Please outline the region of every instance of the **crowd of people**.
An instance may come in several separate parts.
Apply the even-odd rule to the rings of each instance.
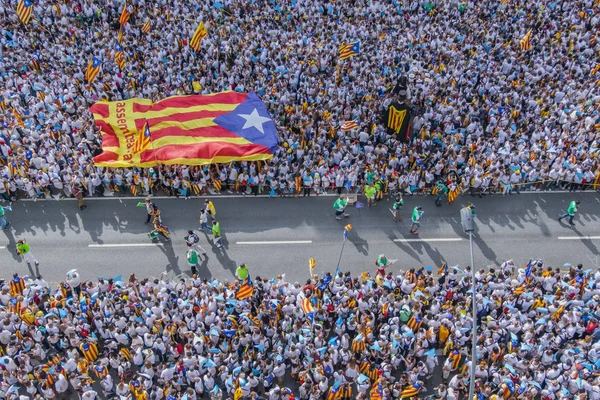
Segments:
[[[597,1],[523,2],[496,0],[482,5],[476,2],[371,0],[340,2],[297,0],[234,0],[203,2],[128,2],[129,20],[121,32],[126,64],[121,71],[114,57],[123,2],[69,1],[31,3],[33,19],[24,26],[11,3],[1,5],[0,109],[2,121],[0,132],[0,200],[51,196],[145,194],[161,189],[172,195],[194,195],[224,190],[256,193],[342,190],[362,190],[367,182],[381,180],[386,188],[425,193],[441,180],[451,185],[451,191],[503,192],[565,188],[572,190],[597,188],[599,136],[597,39],[598,17]],[[95,167],[93,157],[101,152],[101,136],[88,109],[96,101],[143,97],[158,100],[171,95],[220,92],[225,90],[254,91],[266,102],[281,139],[272,160],[264,163],[244,162],[206,166],[159,166],[147,169],[114,169]],[[401,98],[410,106],[412,139],[405,143],[387,131],[382,116],[388,105],[400,95],[393,90],[400,77],[406,77],[409,86]],[[197,53],[187,44],[201,20],[209,32]],[[337,48],[356,39],[360,41],[359,54],[340,62]],[[86,68],[93,56],[101,61],[101,72],[91,85],[85,79]],[[531,30],[531,49],[523,50],[519,42]],[[356,121],[358,128],[348,131],[339,129],[344,121]]]
[[[65,280],[52,287],[41,278],[15,275],[0,287],[0,334],[2,378],[0,382],[0,397],[8,399],[201,399],[396,399],[429,396],[434,399],[455,400],[468,398],[472,320],[470,266],[462,269],[444,264],[436,271],[426,268],[401,270],[382,254],[377,258],[377,271],[356,276],[341,271],[312,276],[304,282],[287,282],[284,274],[271,278],[252,276],[252,266],[239,266],[234,283],[186,276],[180,279],[144,278],[82,280],[76,270],[69,271]],[[511,261],[475,272],[477,293],[477,357],[475,389],[478,399],[600,399],[600,270],[565,264],[561,270],[537,260],[520,269]]]

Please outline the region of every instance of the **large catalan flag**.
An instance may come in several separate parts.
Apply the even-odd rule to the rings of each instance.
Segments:
[[[205,27],[204,22],[200,22],[194,34],[190,40],[189,44],[195,51],[199,51],[200,49],[201,40],[205,38],[208,34],[207,30]]]
[[[277,146],[278,141],[276,128],[263,102],[253,93],[225,92],[207,95],[174,96],[155,103],[147,99],[135,98],[122,101],[96,103],[90,109],[102,134],[103,153],[94,158],[97,166],[124,167],[134,166],[149,167],[158,164],[176,164],[199,165],[215,163],[227,163],[238,160],[256,161],[270,159]],[[139,152],[134,152],[134,144],[146,122],[151,133],[152,147]]]
[[[236,294],[237,301],[238,300],[242,300],[252,296],[253,292],[253,284],[251,280],[249,273],[245,281],[240,286]]]
[[[19,0],[16,10],[18,16],[22,23],[26,25],[30,21],[32,14],[33,10],[31,1],[29,0]]]
[[[93,59],[89,62],[87,70],[85,74],[85,78],[89,83],[93,83],[93,82],[99,74],[102,67],[102,63],[97,57],[93,57]]]
[[[339,60],[344,60],[357,55],[360,54],[360,41],[356,40],[343,45],[339,47]]]
[[[119,19],[120,24],[123,26],[127,23],[131,16],[127,9],[127,2],[125,2],[123,8],[122,12]]]

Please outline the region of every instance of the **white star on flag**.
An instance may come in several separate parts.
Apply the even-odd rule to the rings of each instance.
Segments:
[[[264,134],[263,124],[269,121],[271,121],[270,118],[260,116],[256,108],[249,114],[237,114],[246,120],[246,121],[242,129],[246,129],[251,127],[255,128],[263,134]]]

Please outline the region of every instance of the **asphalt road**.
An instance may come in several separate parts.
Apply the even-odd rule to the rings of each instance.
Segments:
[[[372,208],[349,209],[350,217],[337,222],[332,206],[335,197],[287,198],[253,198],[213,197],[224,238],[224,250],[213,249],[209,236],[200,234],[200,243],[208,252],[208,261],[202,262],[200,276],[231,280],[237,265],[244,262],[249,265],[252,276],[273,276],[284,272],[289,281],[302,281],[308,277],[308,259],[313,256],[317,262],[316,272],[335,271],[343,243],[343,226],[349,222],[353,225],[341,258],[341,269],[355,274],[374,270],[374,261],[380,252],[398,261],[394,266],[402,269],[431,265],[437,268],[443,261],[463,267],[470,264],[469,242],[460,225],[459,209],[472,200],[477,208],[477,228],[473,241],[475,266],[480,269],[512,258],[518,265],[525,265],[530,258],[543,258],[547,265],[560,266],[567,262],[597,268],[600,242],[600,195],[596,193],[526,193],[509,197],[495,196],[482,198],[461,197],[451,206],[435,207],[432,196],[405,196],[405,219],[397,223],[391,220],[391,202],[384,200]],[[172,243],[151,244],[147,234],[151,228],[145,224],[145,208],[135,207],[141,199],[104,198],[87,200],[88,208],[79,212],[74,201],[15,202],[12,212],[6,212],[11,229],[0,233],[0,275],[7,278],[14,272],[33,274],[14,252],[15,241],[26,238],[40,263],[39,273],[49,282],[64,280],[65,272],[76,267],[85,278],[124,276],[134,273],[139,277],[158,276],[165,272],[172,276],[190,272],[185,256],[186,248],[183,238],[188,229],[198,229],[198,211],[204,199],[156,199],[165,223],[171,229]],[[557,221],[557,217],[574,198],[583,201],[574,227]],[[422,205],[425,211],[420,237],[409,234],[409,215],[415,205]]]

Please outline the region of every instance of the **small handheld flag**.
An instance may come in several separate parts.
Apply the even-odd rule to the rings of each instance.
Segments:
[[[310,276],[312,276],[314,272],[314,270],[316,266],[316,260],[314,258],[310,258],[309,261],[309,272]]]
[[[349,224],[344,227],[343,236],[344,240],[346,240],[348,236],[349,231],[352,230],[352,226],[353,225]]]

